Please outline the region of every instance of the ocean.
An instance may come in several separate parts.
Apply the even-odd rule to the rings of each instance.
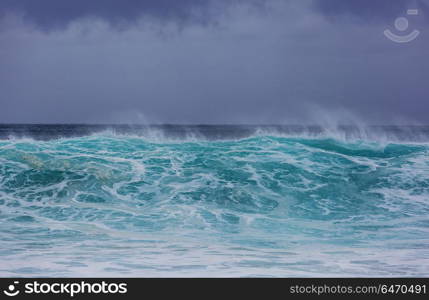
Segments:
[[[429,276],[429,126],[374,126],[366,127],[346,126],[331,128],[316,126],[209,126],[162,125],[157,126],[103,125],[0,125],[0,276],[57,277],[288,277]]]

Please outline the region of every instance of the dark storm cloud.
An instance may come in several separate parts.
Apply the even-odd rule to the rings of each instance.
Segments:
[[[21,15],[26,21],[40,29],[47,31],[66,28],[71,22],[93,17],[102,19],[113,26],[124,27],[134,24],[142,17],[149,17],[163,21],[173,21],[181,24],[192,23],[207,24],[213,21],[215,16],[224,12],[226,7],[243,3],[261,6],[270,1],[264,0],[88,0],[43,0],[39,1],[31,0],[0,0],[0,17],[10,13]],[[314,9],[321,14],[333,19],[339,16],[352,16],[367,21],[383,22],[404,13],[409,8],[418,8],[427,22],[429,18],[429,0],[312,0]],[[296,6],[306,5],[304,1],[290,1]],[[278,0],[281,1],[288,2],[288,0]]]
[[[0,0],[0,14],[8,15],[0,24],[0,83],[0,123],[223,123],[333,123],[348,119],[378,124],[390,124],[398,121],[407,124],[427,124],[429,107],[427,99],[429,62],[426,58],[429,45],[427,26],[420,21],[424,14],[424,1],[380,0],[156,0],[149,1],[119,0]],[[421,33],[416,40],[405,44],[394,43],[382,33],[387,29],[404,36],[416,28]],[[419,8],[419,16],[410,17],[409,31],[398,32],[393,25],[396,18],[405,15],[408,8]],[[168,25],[163,36],[156,28]],[[172,23],[184,28],[178,33]],[[254,9],[254,4],[262,4],[261,9]],[[220,26],[199,26],[214,23]]]
[[[418,9],[426,15],[426,19],[427,21],[428,0],[316,0],[313,2],[316,9],[323,14],[333,18],[344,15],[356,17],[365,21],[383,22],[386,20],[391,20],[392,18],[405,13],[407,9],[411,9],[413,8]]]
[[[242,0],[144,0],[46,0],[39,1],[30,0],[0,0],[0,16],[8,13],[12,13],[22,15],[24,19],[44,30],[59,29],[64,28],[72,22],[88,17],[94,17],[103,19],[112,25],[121,26],[133,24],[143,16],[148,16],[162,20],[174,21],[180,23],[192,22],[205,23],[209,22],[217,10],[212,8],[220,8],[220,12],[225,6],[241,2]],[[265,2],[262,0],[245,1],[255,4]]]

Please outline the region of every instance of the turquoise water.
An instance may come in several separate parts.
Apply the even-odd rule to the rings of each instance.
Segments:
[[[322,138],[257,135],[241,139],[221,140],[164,140],[122,135],[96,134],[86,136],[38,141],[24,138],[0,140],[0,276],[427,276],[429,272],[429,144],[335,139],[327,137]]]

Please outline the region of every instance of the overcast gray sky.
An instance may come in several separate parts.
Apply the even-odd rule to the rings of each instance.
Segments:
[[[180,0],[125,0],[0,0],[0,123],[258,123],[288,123],[360,120],[371,123],[390,123],[429,124],[429,59],[428,0]],[[388,40],[382,32],[387,29],[399,35],[406,35],[417,29],[421,34],[412,42],[399,44]],[[395,19],[402,16],[408,19],[409,27],[401,33],[394,26]],[[419,15],[406,15],[407,9],[419,9]]]

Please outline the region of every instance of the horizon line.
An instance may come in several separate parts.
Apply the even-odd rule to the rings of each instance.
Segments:
[[[307,124],[298,124],[294,123],[286,124],[282,123],[268,124],[258,124],[242,123],[238,124],[230,123],[1,123],[0,121],[0,126],[176,126],[180,127],[213,126],[241,126],[264,127],[275,126],[316,127],[393,127],[391,126],[400,127],[428,127],[429,124],[338,124],[332,125],[311,123]]]

